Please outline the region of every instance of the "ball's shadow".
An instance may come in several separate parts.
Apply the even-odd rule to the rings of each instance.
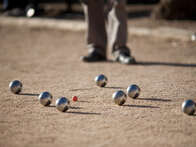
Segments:
[[[85,115],[101,115],[101,113],[87,112],[80,112],[70,111],[65,112],[68,113],[74,114]]]
[[[140,100],[151,101],[164,102],[171,102],[171,99],[167,99],[155,98],[138,98],[134,100]],[[126,104],[122,106],[132,107],[141,108],[161,108],[157,106],[143,105],[134,105]]]
[[[135,108],[133,107],[138,108],[156,108],[157,109],[161,107],[147,105],[136,105],[124,104],[126,105],[121,105],[125,107],[130,107]]]
[[[123,87],[119,87],[111,86],[107,86],[102,88],[111,89],[126,89]]]
[[[45,106],[48,107],[55,108],[57,106],[53,105],[48,105],[50,106]]]
[[[153,101],[166,102],[171,102],[172,100],[171,99],[167,99],[155,98],[138,98],[134,100],[142,100],[149,101]]]
[[[101,115],[101,113],[89,112],[81,112],[69,110],[63,113],[73,114],[86,115]],[[72,109],[79,110],[84,108],[80,107],[76,106],[78,107],[72,106],[69,108]],[[48,106],[47,107],[55,108],[57,106],[53,105],[50,105]]]
[[[81,107],[76,106],[78,107],[75,106],[70,106],[70,109],[84,109]],[[57,106],[53,105],[50,105],[48,106],[47,107],[55,108]]]
[[[83,103],[91,103],[89,101],[81,100],[77,101]]]
[[[18,93],[20,94],[16,94],[19,95],[32,96],[39,96],[39,94],[29,93]]]
[[[71,89],[68,91],[79,91],[92,90],[94,88],[79,88],[75,89]]]

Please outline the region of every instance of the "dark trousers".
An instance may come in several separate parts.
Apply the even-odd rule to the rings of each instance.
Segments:
[[[83,3],[84,1],[83,7],[84,5],[85,16],[87,24],[87,44],[90,45],[97,46],[98,50],[96,51],[105,56],[106,52],[107,45],[109,42],[109,47],[112,48],[112,52],[114,52],[119,49],[124,49],[124,52],[130,52],[125,47],[127,43],[127,17],[125,8],[126,4],[126,0],[107,0],[106,2],[108,10],[106,18],[108,19],[107,23],[105,22],[104,5],[104,0],[84,0]]]

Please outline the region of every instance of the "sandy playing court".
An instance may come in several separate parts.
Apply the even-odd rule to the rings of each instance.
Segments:
[[[192,99],[196,101],[196,43],[190,42],[182,42],[171,40],[161,40],[154,38],[148,38],[132,36],[129,37],[129,45],[132,49],[132,52],[139,64],[127,66],[112,62],[111,55],[108,62],[88,64],[83,63],[79,60],[80,56],[86,54],[84,36],[84,32],[71,32],[34,28],[10,27],[0,26],[0,147],[73,147],[77,146],[82,147],[155,147],[196,147],[196,116],[187,116],[181,112],[181,104],[186,99]],[[129,98],[124,106],[116,106],[112,101],[112,93],[120,89],[125,91],[129,84],[138,84],[142,90],[139,99],[135,100]],[[70,99],[75,95],[79,97],[79,102],[70,102],[74,108],[65,113],[58,112],[54,106],[55,100],[59,97],[64,96]],[[44,91],[49,91],[54,95],[54,100],[51,107],[44,107],[40,105],[37,99],[37,95]],[[8,88],[9,82],[15,79],[21,80],[24,86],[22,95],[15,95],[10,92]],[[97,87],[94,82],[94,77],[101,73],[105,74],[109,79],[108,85],[104,88]]]

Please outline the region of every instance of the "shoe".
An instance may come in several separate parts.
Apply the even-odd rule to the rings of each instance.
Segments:
[[[116,60],[116,61],[121,63],[122,64],[128,64],[126,65],[131,64],[136,64],[136,62],[135,58],[129,55],[124,53],[120,53]]]
[[[90,52],[87,56],[82,56],[81,59],[83,62],[97,62],[106,61],[106,57],[100,54],[95,51]]]
[[[128,49],[125,45],[125,47],[122,47],[117,49],[113,52],[114,58],[115,56],[115,61],[116,61],[122,64],[128,64],[126,65],[131,64],[136,64],[136,61],[134,57],[129,54],[131,54],[129,48]]]

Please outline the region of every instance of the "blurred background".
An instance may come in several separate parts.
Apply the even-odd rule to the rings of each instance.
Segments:
[[[14,16],[24,16],[31,17],[35,16],[46,17],[55,17],[59,18],[64,17],[68,14],[72,14],[77,15],[81,14],[82,16],[82,9],[80,4],[80,0],[25,0],[0,0],[0,3],[1,15]],[[131,17],[144,17],[149,16],[155,19],[170,19],[168,20],[177,19],[188,19],[195,20],[196,18],[196,1],[194,0],[127,0],[127,7],[129,15],[129,19]]]
[[[127,0],[127,11],[129,20],[128,21],[129,26],[145,27],[152,28],[164,26],[186,29],[196,32],[196,0]],[[0,16],[25,17],[31,18],[34,17],[44,18],[59,19],[71,19],[82,20],[84,19],[83,10],[79,0],[21,0],[0,0]]]

